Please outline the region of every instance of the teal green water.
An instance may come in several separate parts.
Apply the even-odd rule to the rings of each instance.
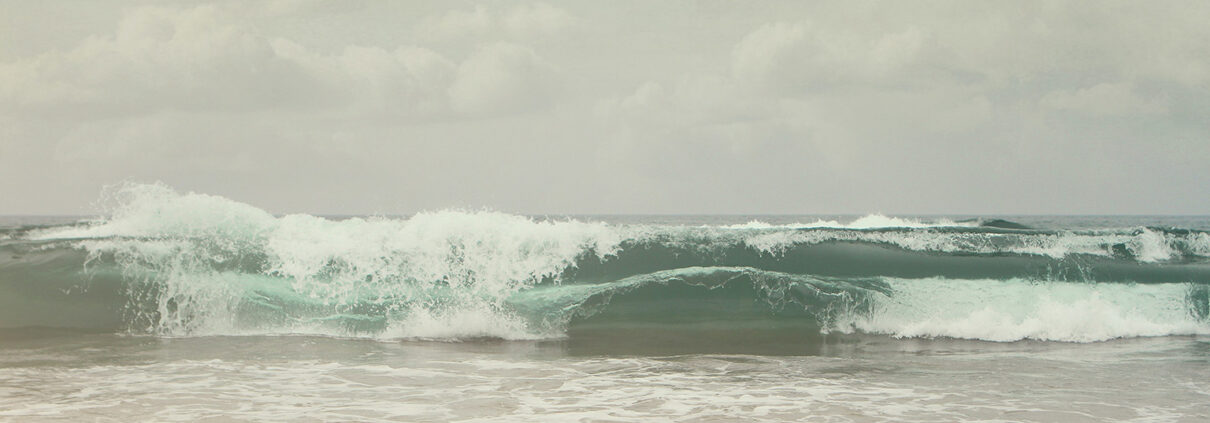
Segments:
[[[438,212],[406,218],[325,218],[302,215],[277,217],[218,197],[153,192],[124,203],[112,217],[93,221],[26,218],[6,224],[0,248],[0,326],[66,328],[171,336],[270,334],[310,334],[381,339],[553,339],[580,333],[662,326],[684,330],[796,327],[816,335],[859,332],[901,337],[943,337],[1005,341],[1025,339],[1084,342],[1139,336],[1198,335],[1210,332],[1210,237],[1203,218],[1093,217],[1002,218],[890,217],[588,217],[538,218],[486,212]]]
[[[442,211],[403,217],[278,216],[222,197],[178,193],[160,185],[127,185],[117,190],[103,218],[0,217],[0,421],[134,420],[361,421],[1204,421],[1210,418],[1210,343],[1210,217],[853,216],[521,216],[495,212]]]

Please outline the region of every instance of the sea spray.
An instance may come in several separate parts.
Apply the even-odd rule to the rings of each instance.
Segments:
[[[541,219],[496,212],[437,211],[402,218],[382,217],[326,218],[301,214],[275,216],[250,205],[211,195],[177,192],[163,185],[126,184],[107,191],[104,217],[75,224],[6,229],[0,245],[0,291],[12,305],[0,314],[0,326],[106,326],[100,322],[122,321],[125,330],[169,336],[306,333],[377,338],[476,338],[535,339],[564,337],[571,326],[682,325],[709,329],[712,325],[801,323],[822,333],[863,332],[905,337],[952,337],[1003,341],[1033,339],[1085,342],[1124,337],[1206,333],[1206,287],[1210,282],[1210,234],[1196,229],[1147,226],[1040,228],[1000,220],[903,218],[873,215],[846,221],[819,219],[805,223],[688,224],[612,223],[573,218]]]

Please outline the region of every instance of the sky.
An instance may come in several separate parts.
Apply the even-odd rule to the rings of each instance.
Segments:
[[[126,182],[161,182],[181,191],[219,195],[276,213],[397,214],[456,208],[536,214],[1210,214],[1210,2],[1041,2],[580,1],[265,1],[261,2],[29,1],[0,0],[0,214],[88,214],[105,186]]]

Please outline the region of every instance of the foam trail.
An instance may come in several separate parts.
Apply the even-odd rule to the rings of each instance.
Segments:
[[[890,217],[880,214],[870,214],[858,218],[846,224],[836,220],[826,220],[820,219],[810,223],[796,223],[780,225],[769,224],[759,220],[753,220],[747,223],[721,226],[721,228],[732,229],[876,229],[899,228],[933,228],[956,227],[977,227],[979,222],[957,222],[947,219],[939,219],[932,221],[928,221],[917,219],[894,217]]]
[[[842,317],[832,329],[843,332],[859,331],[892,335],[898,337],[945,337],[1005,342],[1026,339],[1073,342],[1090,342],[1129,337],[1210,334],[1210,327],[1203,316],[1197,316],[1189,303],[1206,300],[1195,295],[1195,287],[1188,284],[1160,284],[1150,285],[1043,282],[1019,280],[955,280],[933,279],[918,280],[888,279],[893,294],[876,296],[871,313]]]

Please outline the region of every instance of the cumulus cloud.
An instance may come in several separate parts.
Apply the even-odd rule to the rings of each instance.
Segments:
[[[740,169],[762,180],[822,180],[838,174],[849,183],[878,191],[883,201],[921,206],[951,201],[954,195],[981,197],[986,187],[1004,183],[1003,178],[1037,179],[1039,190],[1018,192],[1021,197],[1047,203],[1066,195],[1088,198],[1088,193],[1053,194],[1064,187],[1046,181],[1114,180],[1126,185],[1139,182],[1105,169],[1123,169],[1164,160],[1156,146],[1176,142],[1192,154],[1208,157],[1210,150],[1175,141],[1186,137],[1194,122],[1168,118],[1166,128],[1096,123],[1108,119],[1137,116],[1161,117],[1173,112],[1172,96],[1205,104],[1206,85],[1200,82],[1201,69],[1210,61],[1188,41],[1158,37],[1129,15],[1097,13],[1072,22],[1073,10],[1059,5],[1032,15],[1009,10],[956,8],[952,16],[892,7],[863,14],[861,19],[840,19],[853,10],[817,10],[811,18],[758,24],[730,44],[729,66],[640,83],[629,93],[601,103],[600,110],[619,141],[603,146],[607,158],[625,155],[616,150],[641,151],[643,156],[668,158],[687,152],[711,152],[694,163],[716,168]],[[645,183],[662,183],[678,174],[695,174],[691,166],[679,167],[672,160],[653,158],[640,167],[650,178]],[[801,191],[836,204],[851,204],[853,198],[823,186],[800,186]],[[1128,39],[1108,43],[1105,35],[1110,27],[1126,28]],[[1113,155],[1106,145],[1130,146],[1133,157]],[[727,187],[730,180],[697,174],[712,187]],[[1028,175],[1013,175],[1019,166],[1044,166]],[[1181,62],[1179,72],[1153,64]],[[1088,157],[1076,165],[1057,159],[1063,157]],[[1190,21],[1184,22],[1191,33],[1207,33]],[[1107,78],[1120,81],[1086,85],[1081,82]],[[797,157],[798,163],[784,163],[786,156]],[[1034,164],[1011,164],[1031,160]]]
[[[308,83],[306,89],[316,94],[321,94],[329,101],[320,106],[349,114],[359,114],[365,116],[390,116],[415,119],[445,115],[449,110],[449,100],[443,89],[456,82],[457,63],[431,50],[414,46],[402,46],[392,50],[379,47],[349,46],[334,54],[320,54],[287,39],[275,39],[271,43],[276,54],[298,67],[299,72],[307,77]]]
[[[1128,15],[1097,12],[1072,22],[1077,11],[1066,5],[1054,5],[1031,15],[1015,9],[957,7],[951,15],[940,15],[919,7],[869,9],[861,20],[839,19],[853,11],[820,9],[811,19],[758,24],[731,45],[729,68],[724,71],[700,72],[675,77],[681,82],[653,80],[641,83],[633,92],[605,104],[644,104],[648,111],[618,114],[633,123],[664,115],[662,132],[681,127],[725,122],[739,110],[752,110],[770,125],[793,120],[804,139],[826,136],[832,142],[874,145],[873,140],[888,136],[924,138],[931,134],[963,134],[1000,121],[1025,126],[1041,112],[1056,111],[1095,118],[1129,115],[1160,115],[1170,112],[1168,97],[1176,86],[1204,92],[1203,74],[1210,57],[1191,40],[1210,37],[1210,32],[1186,16],[1179,19],[1195,38],[1178,39],[1141,27],[1147,22]],[[1126,78],[1121,81],[1082,86],[1078,82],[1107,77]],[[1121,42],[1104,37],[1109,27],[1121,28]],[[687,89],[674,88],[692,80],[711,82]],[[671,140],[691,140],[695,137],[667,137]],[[1138,13],[1155,15],[1153,8]]]
[[[887,128],[893,122],[903,122],[895,131],[910,125],[915,132],[955,132],[977,126],[989,118],[992,107],[987,98],[972,90],[920,82],[932,78],[919,75],[924,66],[922,55],[929,36],[913,26],[897,30],[879,28],[868,32],[850,28],[828,30],[810,21],[792,23],[780,22],[761,25],[737,40],[731,49],[729,68],[722,72],[682,75],[674,81],[647,81],[628,96],[602,103],[609,118],[621,120],[625,139],[641,134],[658,134],[652,142],[699,144],[705,140],[729,143],[732,149],[741,150],[771,142],[812,145],[829,144],[832,155],[823,161],[836,161],[853,150],[842,144],[869,135],[865,127]],[[874,89],[894,84],[894,90]]]
[[[494,29],[495,17],[491,16],[487,7],[480,5],[470,10],[451,10],[439,16],[434,16],[427,19],[420,25],[422,33],[431,37],[451,37],[482,36]]]
[[[247,19],[213,5],[184,9],[142,7],[126,13],[112,34],[89,37],[70,50],[49,52],[27,59],[0,64],[0,106],[9,113],[55,115],[60,117],[95,118],[140,114],[167,110],[245,112],[254,110],[307,109],[350,115],[382,115],[418,119],[454,114],[509,114],[533,110],[548,101],[556,69],[528,47],[505,43],[490,44],[459,60],[416,45],[404,45],[393,48],[350,45],[332,54],[316,50],[287,38],[260,35]]]
[[[553,87],[551,83],[556,75],[555,67],[542,59],[529,48],[507,43],[497,43],[480,48],[459,66],[455,80],[448,90],[453,109],[458,112],[475,115],[491,114],[532,110],[550,101]]]
[[[733,72],[741,79],[756,84],[771,84],[775,81],[790,82],[793,86],[800,78],[798,73],[810,60],[802,49],[806,36],[806,30],[803,25],[777,23],[763,26],[744,37],[733,50]]]
[[[1210,108],[1210,8],[1200,4],[1109,2],[1092,9],[1075,2],[949,3],[773,2],[756,9],[735,4],[490,1],[463,3],[288,1],[190,5],[119,0],[117,4],[81,4],[69,11],[37,2],[0,2],[12,39],[0,53],[0,199],[0,213],[71,211],[102,184],[124,179],[163,180],[190,189],[232,195],[277,211],[400,212],[456,206],[486,206],[524,212],[885,213],[1037,212],[1188,212],[1207,209],[1206,196],[1192,195],[1210,175],[1204,111]],[[323,190],[339,193],[340,202],[314,195]]]
[[[496,9],[481,5],[468,9],[457,9],[427,18],[419,25],[418,30],[421,36],[430,39],[475,39],[489,36],[510,39],[514,41],[524,41],[554,36],[573,28],[579,20],[566,10],[544,3],[514,5],[510,8]]]
[[[899,31],[857,31],[849,29],[823,30],[811,23],[782,23],[765,25],[748,34],[735,46],[732,56],[734,74],[741,80],[775,90],[798,90],[827,85],[855,83],[876,84],[901,81],[917,75],[904,71],[916,63],[926,37],[919,29],[912,27]]]
[[[1131,83],[1102,83],[1093,86],[1074,90],[1056,90],[1046,94],[1040,99],[1040,104],[1044,107],[1056,110],[1078,113],[1094,116],[1108,116],[1145,115],[1163,113],[1167,111],[1167,107],[1160,99],[1150,98],[1143,98]]]
[[[227,21],[216,7],[204,6],[183,10],[149,7],[132,10],[121,20],[113,34],[89,37],[72,49],[64,52],[49,52],[27,60],[0,64],[0,101],[10,112],[69,113],[107,115],[143,112],[165,108],[189,110],[224,109],[234,110],[296,104],[303,102],[305,79],[301,68],[279,56],[266,41]]]
[[[710,193],[731,192],[754,180],[782,180],[827,172],[833,159],[822,153],[812,127],[815,121],[800,109],[803,105],[757,96],[728,76],[692,75],[664,83],[650,82],[643,84],[628,96],[599,103],[597,112],[611,130],[595,155],[605,168],[626,170],[618,174],[631,185],[652,191],[652,195],[669,190],[693,192],[707,199]],[[774,151],[779,152],[775,158],[768,154]]]
[[[520,5],[506,12],[501,18],[503,26],[509,33],[520,37],[553,36],[572,28],[579,20],[565,10],[543,3],[527,5]]]

